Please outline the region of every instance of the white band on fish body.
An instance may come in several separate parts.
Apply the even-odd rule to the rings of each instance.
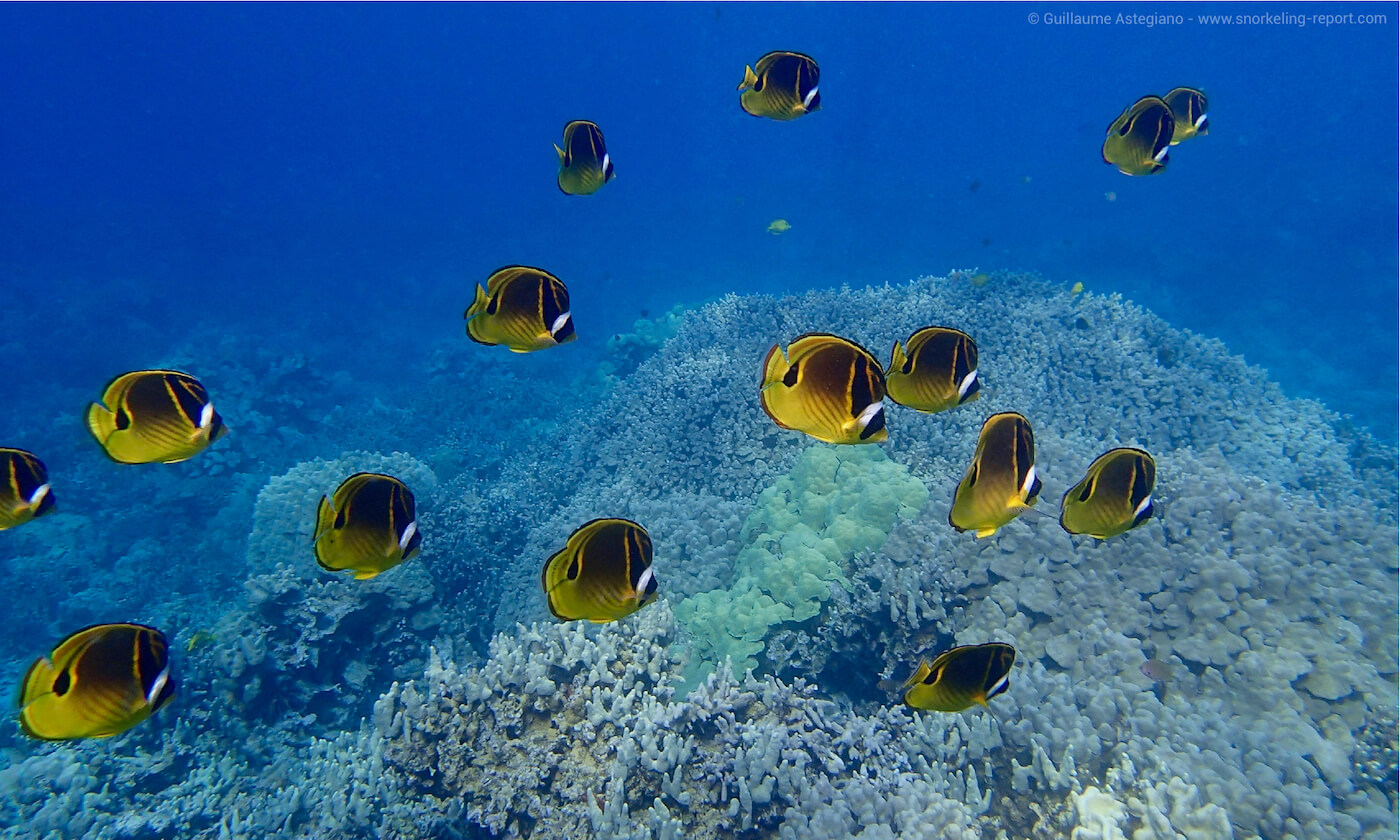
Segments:
[[[398,542],[399,551],[404,551],[418,530],[416,520],[414,520],[406,527]]]
[[[867,427],[875,415],[882,411],[883,407],[883,400],[879,400],[869,405],[857,416],[856,421],[858,427],[863,430]]]
[[[976,381],[978,372],[977,369],[973,369],[963,378],[958,387],[958,394],[960,398],[965,397],[968,391]]]
[[[1037,477],[1037,472],[1036,468],[1033,464],[1028,471],[1026,476],[1020,489],[1023,500],[1029,496],[1031,489],[1034,485]]]

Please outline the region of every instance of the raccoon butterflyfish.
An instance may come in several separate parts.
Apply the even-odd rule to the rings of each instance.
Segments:
[[[743,80],[737,88],[741,93],[741,106],[750,115],[784,121],[791,120],[820,108],[820,95],[818,89],[819,69],[815,60],[803,54],[785,51],[773,51],[761,57],[753,68],[746,65]]]
[[[903,346],[897,340],[893,346],[890,364],[885,374],[887,393],[893,402],[921,411],[933,413],[947,410],[977,398],[979,389],[977,345],[968,335],[954,328],[927,327],[914,332]]]
[[[1171,110],[1174,120],[1174,130],[1170,145],[1176,145],[1184,140],[1208,134],[1207,98],[1201,90],[1179,86],[1167,93],[1163,99]]]
[[[885,381],[880,365],[867,350],[849,340],[831,335],[811,333],[800,336],[783,351],[775,343],[765,358],[760,394],[763,409],[781,428],[798,430],[825,442],[839,444],[873,443],[887,439],[884,411]]]
[[[45,466],[33,453],[13,448],[0,448],[0,526],[0,530],[7,530],[50,512],[53,508],[54,499]]]
[[[562,620],[586,620],[597,623],[606,623],[620,619],[638,610],[656,598],[657,583],[652,570],[653,546],[648,532],[639,524],[625,519],[604,518],[590,521],[573,532],[562,549],[547,560],[541,573],[541,583],[551,613]]]
[[[778,218],[769,223],[766,229],[771,235],[777,236],[782,234],[791,229],[791,225],[786,219]]]
[[[110,458],[121,463],[176,463],[190,458],[227,433],[227,428],[213,406],[203,385],[188,373],[166,370],[146,370],[123,374],[107,385],[101,403],[90,404],[87,415],[87,427]]]
[[[1146,96],[1137,101],[1109,125],[1101,151],[1103,162],[1114,165],[1124,174],[1136,176],[1154,174],[1162,170],[1168,162],[1168,151],[1175,129],[1175,122],[1171,109],[1164,100],[1155,96]]]
[[[1015,648],[1002,642],[955,647],[938,655],[932,662],[923,661],[905,684],[904,702],[915,709],[946,712],[960,712],[976,704],[985,706],[990,699],[1006,691],[1009,685],[1009,674],[1015,659]]]
[[[357,473],[346,479],[329,498],[323,497],[319,505],[313,541],[317,564],[330,571],[353,571],[356,580],[369,579],[413,557],[419,550],[422,538],[416,519],[414,495],[402,481],[391,476],[372,473]]]
[[[1135,448],[1115,448],[1099,456],[1090,466],[1084,478],[1066,492],[1061,503],[1060,525],[1069,533],[1086,535],[1099,539],[1108,539],[1138,526],[1151,517],[1153,511],[1152,496],[1155,484],[1155,461],[1149,453]]]
[[[566,124],[563,133],[563,148],[555,144],[560,164],[557,180],[559,190],[568,195],[591,195],[616,176],[614,167],[606,148],[601,130],[594,122],[583,120],[575,120]]]
[[[137,624],[115,623],[92,626],[75,632],[60,642],[47,657],[38,658],[30,667],[22,683],[19,719],[23,732],[34,739],[55,740],[111,736],[124,732],[142,721],[171,699],[175,691],[166,638],[159,630]]]
[[[504,345],[514,352],[522,353],[531,352],[576,340],[570,309],[569,293],[563,282],[551,274],[538,268],[515,265],[502,268],[491,274],[484,289],[478,284],[473,303],[465,312],[467,336],[478,343],[490,345]]]
[[[982,425],[972,462],[956,488],[948,522],[958,531],[974,530],[978,538],[990,536],[1033,505],[1042,485],[1036,471],[1034,438],[1029,422],[1020,414],[1007,412],[992,415]]]

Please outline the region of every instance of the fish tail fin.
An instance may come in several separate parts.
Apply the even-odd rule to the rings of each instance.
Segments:
[[[104,443],[116,429],[115,416],[113,412],[104,406],[93,402],[89,407],[86,419],[87,425],[91,433],[99,442]]]
[[[22,705],[27,705],[39,696],[50,693],[55,671],[53,664],[47,657],[42,657],[35,661],[26,674],[23,682],[22,695]]]
[[[313,535],[313,543],[317,542],[324,534],[330,530],[335,514],[334,510],[328,498],[324,495],[319,503],[315,528]]]
[[[464,313],[464,319],[469,321],[477,315],[481,314],[485,309],[488,303],[488,296],[485,290],[481,284],[477,284],[472,304],[468,308]]]
[[[887,376],[901,369],[908,359],[901,343],[897,339],[894,343],[891,354],[891,361],[886,374]]]
[[[752,88],[758,79],[751,66],[746,65],[743,80],[737,88],[738,91],[744,91]]]
[[[764,362],[764,371],[759,390],[766,390],[780,382],[790,366],[786,353],[779,344],[774,344],[766,356]]]

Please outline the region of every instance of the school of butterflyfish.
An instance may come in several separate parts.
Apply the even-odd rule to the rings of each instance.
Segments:
[[[775,425],[837,446],[877,443],[889,438],[891,406],[926,413],[952,412],[980,396],[979,347],[971,336],[953,327],[929,325],[894,341],[888,366],[852,339],[812,332],[772,346],[762,361],[757,399]],[[55,740],[115,736],[148,718],[171,699],[176,689],[166,636],[154,627],[117,621],[78,629],[33,663],[24,676],[19,702],[20,729],[32,738]],[[194,457],[229,432],[203,384],[188,372],[141,369],[116,376],[86,412],[88,430],[107,456],[116,464],[171,464]],[[549,611],[560,620],[606,623],[625,618],[658,598],[651,537],[642,525],[624,518],[599,518],[580,525],[542,566],[541,587]],[[317,505],[308,557],[329,573],[349,573],[356,580],[371,579],[418,555],[423,543],[412,490],[395,476],[360,472],[347,478]],[[966,470],[954,489],[946,518],[953,529],[989,538],[1036,504],[1043,484],[1036,465],[1034,436],[1029,419],[1012,411],[986,417]],[[490,273],[464,313],[469,339],[522,354],[542,350],[576,340],[568,290],[563,281],[544,269],[512,264]],[[1104,540],[1121,535],[1150,519],[1156,472],[1153,456],[1137,448],[1113,448],[1096,458],[1061,500],[1059,523],[1068,534]],[[1110,123],[1100,154],[1127,175],[1152,175],[1166,168],[1169,147],[1208,132],[1205,93],[1179,86],[1162,97],[1145,95]],[[903,685],[903,702],[919,711],[960,712],[1007,692],[1017,653],[1010,644],[995,642],[954,647],[921,662]],[[820,109],[819,66],[809,55],[774,50],[744,69],[738,104],[749,115],[779,121],[793,120]],[[0,532],[49,514],[56,504],[45,464],[32,453],[18,448],[0,448]],[[563,128],[556,185],[565,196],[591,196],[616,177],[600,126],[574,119]],[[767,227],[775,235],[791,228],[781,218]]]

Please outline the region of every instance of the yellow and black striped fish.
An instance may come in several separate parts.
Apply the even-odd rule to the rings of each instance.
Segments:
[[[538,268],[515,265],[502,268],[492,273],[485,287],[477,286],[474,301],[464,314],[468,338],[485,345],[504,345],[514,352],[527,353],[569,342],[576,339],[570,308],[569,293],[563,282],[551,274]]]
[[[1104,162],[1116,166],[1122,173],[1135,176],[1153,174],[1161,171],[1168,162],[1168,149],[1175,131],[1175,122],[1172,110],[1164,100],[1155,96],[1146,96],[1137,101],[1109,125],[1101,151]]]
[[[783,121],[790,120],[819,109],[820,95],[818,90],[819,68],[816,61],[810,57],[799,53],[786,51],[772,51],[760,58],[754,67],[746,66],[743,80],[737,88],[741,93],[741,107],[750,115]]]
[[[422,537],[417,525],[414,495],[402,481],[392,476],[372,473],[356,473],[342,482],[331,498],[323,497],[319,505],[313,542],[317,564],[330,571],[353,571],[356,580],[369,579],[413,557],[420,549]]]
[[[111,459],[121,463],[174,463],[189,459],[228,432],[202,384],[190,374],[169,370],[144,370],[124,374],[113,380],[105,389],[101,404],[95,402],[88,407],[87,420],[89,430]]]
[[[0,448],[0,530],[13,528],[52,511],[55,499],[50,486],[46,466],[33,454],[24,450],[9,448]]]
[[[551,613],[562,620],[586,620],[597,623],[606,623],[620,619],[638,610],[656,598],[657,583],[652,570],[653,545],[648,532],[636,523],[625,519],[605,518],[590,521],[573,532],[562,549],[547,560],[542,571],[541,581]]]
[[[111,736],[124,732],[142,721],[171,699],[175,690],[166,638],[159,630],[138,624],[116,623],[87,627],[68,636],[46,657],[41,657],[30,667],[22,683],[19,720],[23,732],[34,739],[55,740]]]
[[[972,462],[956,489],[948,520],[957,531],[974,530],[978,538],[990,536],[1033,505],[1042,485],[1036,471],[1034,437],[1029,423],[1020,413],[996,413],[985,421],[981,429]]]
[[[1115,448],[1099,456],[1090,466],[1084,478],[1066,492],[1061,503],[1060,524],[1067,532],[1105,539],[1125,532],[1141,524],[1151,517],[1153,511],[1152,496],[1155,485],[1155,461],[1149,453],[1136,448]]]
[[[1185,140],[1208,134],[1207,96],[1201,90],[1185,87],[1177,87],[1166,94],[1163,98],[1173,114],[1174,122],[1174,130],[1170,145],[1176,145]]]
[[[594,122],[583,120],[575,120],[566,124],[563,133],[563,148],[555,144],[560,164],[557,182],[560,190],[567,195],[591,195],[615,177],[614,167],[606,148],[601,130]]]
[[[894,402],[921,411],[933,413],[947,410],[977,398],[979,390],[977,345],[967,334],[955,329],[939,327],[926,327],[915,332],[907,341],[907,348],[896,341],[893,347],[891,360],[885,375],[888,394]]]
[[[887,439],[884,410],[885,384],[883,372],[874,357],[861,346],[843,338],[827,334],[812,333],[800,336],[783,351],[775,343],[765,358],[759,396],[765,411],[781,428],[798,430],[825,442],[837,444],[873,443]]]
[[[904,702],[915,709],[946,712],[960,712],[976,704],[986,706],[990,699],[1006,691],[1009,686],[1009,674],[1015,660],[1015,648],[1005,643],[989,643],[980,645],[955,647],[938,655],[932,662],[922,661],[914,673],[904,684]]]

